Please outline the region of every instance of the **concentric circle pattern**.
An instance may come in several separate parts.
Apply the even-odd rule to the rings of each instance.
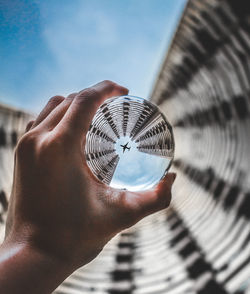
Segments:
[[[170,167],[174,154],[174,141],[172,128],[164,116],[155,105],[142,98],[130,96],[122,96],[108,99],[100,107],[94,117],[86,137],[85,153],[88,166],[96,177],[101,181],[115,188],[126,189],[133,191],[146,189],[150,188],[160,181]]]
[[[171,207],[150,216],[113,238],[95,260],[76,271],[55,290],[56,294],[250,294],[250,98],[250,6],[248,0],[189,0],[158,75],[150,100],[156,104],[165,115],[173,127],[175,139],[175,157],[171,169],[178,174],[173,186]],[[163,152],[165,148],[158,148],[149,137],[136,142],[141,126],[139,122],[143,109],[149,104],[140,102],[140,116],[130,101],[123,100],[122,106],[116,111],[105,106],[97,112],[105,119],[99,121],[98,128],[92,125],[88,135],[90,144],[86,152],[96,176],[100,175],[107,184],[113,178],[111,170],[121,162],[123,156],[128,156],[134,147],[138,150],[138,154],[148,155],[144,152]],[[14,146],[30,118],[28,114],[0,105],[0,240],[4,239],[4,228],[13,175]],[[118,149],[123,145],[122,138],[126,138],[131,151]],[[145,115],[150,116],[153,110],[149,107]],[[95,146],[105,146],[100,149]],[[157,1],[163,3],[168,1]]]

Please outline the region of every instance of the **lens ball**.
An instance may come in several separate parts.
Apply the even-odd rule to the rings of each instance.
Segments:
[[[163,178],[170,168],[174,155],[174,140],[172,128],[166,118],[161,112],[157,106],[142,98],[130,96],[120,96],[108,99],[99,107],[93,119],[86,137],[85,154],[88,166],[96,178],[102,182],[114,188],[121,189],[126,189],[130,191],[138,191],[150,189],[154,186]]]

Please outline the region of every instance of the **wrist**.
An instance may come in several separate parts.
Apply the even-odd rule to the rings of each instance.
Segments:
[[[50,293],[69,275],[73,272],[72,267],[58,259],[38,249],[27,242],[18,242],[8,239],[2,245],[0,249],[0,293],[14,293],[32,293],[36,294],[45,293]]]
[[[47,226],[46,227],[29,223],[28,225],[12,226],[12,227],[4,243],[12,246],[16,244],[23,244],[24,248],[38,254],[48,260],[53,262],[55,264],[72,272],[78,268],[88,263],[99,254],[103,247],[103,243],[96,242],[90,238],[82,238],[81,230],[58,229],[53,228],[53,223],[52,228]]]

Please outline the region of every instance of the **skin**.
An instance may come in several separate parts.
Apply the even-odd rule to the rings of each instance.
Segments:
[[[126,95],[129,90],[110,81],[104,81],[91,87],[65,97],[57,96],[51,98],[36,120],[29,123],[26,132],[18,143],[15,154],[15,165],[13,186],[8,213],[5,239],[0,249],[0,293],[11,294],[29,293],[38,294],[50,293],[68,276],[78,268],[88,263],[98,255],[108,241],[122,230],[131,226],[146,216],[167,207],[171,199],[171,187],[176,175],[169,173],[154,189],[141,192],[132,192],[110,188],[96,179],[91,173],[86,163],[83,153],[86,133],[97,109],[108,97]]]

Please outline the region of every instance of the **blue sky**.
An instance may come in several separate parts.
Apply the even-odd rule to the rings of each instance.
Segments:
[[[60,0],[45,0],[41,1],[23,0],[0,0],[0,101],[35,112],[39,111],[50,97],[56,94],[66,95],[79,90],[104,79],[111,79],[129,88],[131,95],[147,98],[152,89],[153,83],[184,6],[186,0]]]
[[[116,152],[119,156],[119,160],[114,174],[110,186],[112,187],[121,189],[125,188],[131,191],[137,191],[146,190],[151,188],[157,184],[162,178],[166,171],[169,167],[170,162],[170,158],[153,155],[141,152],[140,153],[136,147],[137,145],[135,142],[131,141],[129,137],[121,137],[116,143],[115,148]],[[120,145],[126,144],[128,142],[127,146],[131,148],[130,150],[125,150],[123,153],[123,149]]]

